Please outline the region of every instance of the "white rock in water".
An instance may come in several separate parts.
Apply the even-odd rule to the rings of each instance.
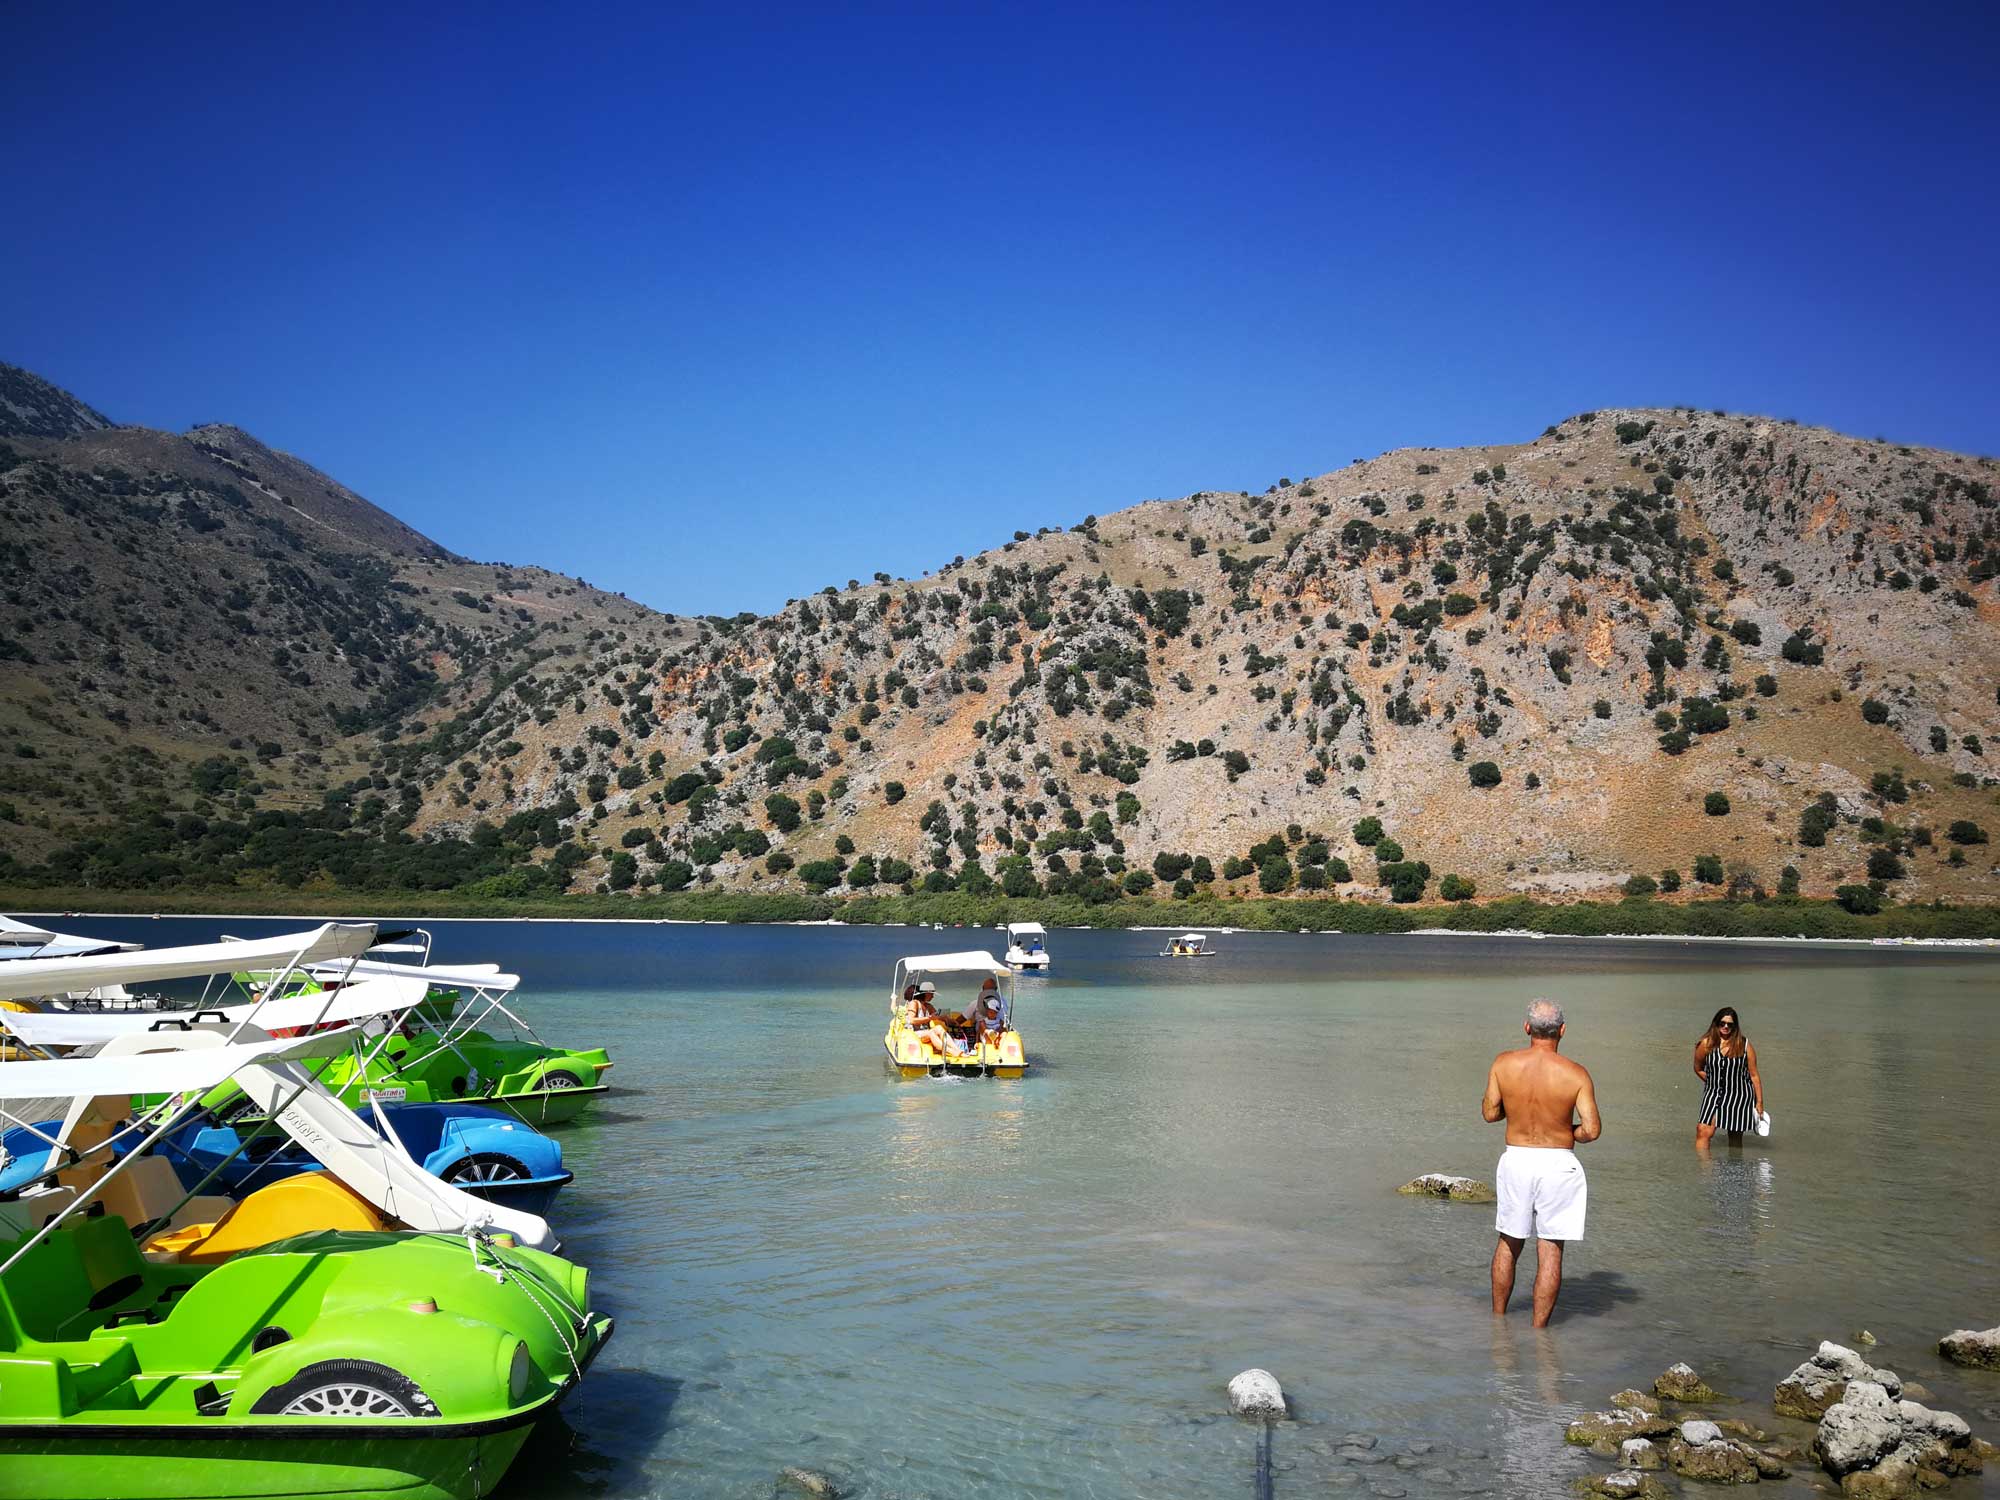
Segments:
[[[1946,1358],[1961,1365],[2000,1370],[2000,1326],[1984,1330],[1962,1329],[1953,1331],[1940,1340],[1937,1351]]]
[[[1258,1367],[1242,1371],[1227,1384],[1232,1410],[1238,1415],[1258,1417],[1283,1417],[1285,1413],[1285,1399],[1280,1384],[1271,1373]]]
[[[1723,1435],[1720,1428],[1714,1422],[1705,1420],[1691,1420],[1681,1423],[1680,1434],[1683,1440],[1690,1445],[1699,1446],[1713,1442],[1720,1441]]]
[[[1896,1404],[1879,1383],[1855,1379],[1848,1384],[1843,1400],[1828,1408],[1812,1446],[1823,1467],[1838,1480],[1853,1470],[1870,1468],[1896,1448],[1902,1437],[1903,1418]]]

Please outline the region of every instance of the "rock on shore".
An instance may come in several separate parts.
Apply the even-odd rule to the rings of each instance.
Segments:
[[[1798,1366],[1776,1386],[1772,1399],[1777,1414],[1812,1421],[1820,1420],[1830,1407],[1841,1401],[1851,1382],[1869,1381],[1883,1388],[1892,1399],[1902,1395],[1902,1383],[1894,1371],[1871,1367],[1855,1351],[1828,1341],[1821,1343],[1815,1355]]]
[[[1981,1331],[1966,1329],[1957,1330],[1943,1337],[1937,1346],[1939,1354],[1957,1364],[2000,1371],[2000,1326]]]
[[[1476,1203],[1491,1203],[1496,1201],[1496,1193],[1490,1184],[1473,1178],[1440,1173],[1426,1173],[1401,1186],[1397,1192],[1406,1195],[1422,1195]]]
[[[1849,1381],[1843,1398],[1826,1410],[1813,1444],[1814,1455],[1828,1473],[1839,1479],[1844,1493],[1866,1500],[1907,1500],[1923,1490],[1938,1488],[1954,1476],[1978,1472],[1984,1467],[1967,1424],[1953,1413],[1932,1410],[1913,1401],[1896,1399],[1878,1382],[1856,1379]]]

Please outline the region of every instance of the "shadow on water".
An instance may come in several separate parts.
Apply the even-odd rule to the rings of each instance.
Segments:
[[[1564,1278],[1554,1320],[1560,1322],[1571,1318],[1600,1316],[1621,1306],[1641,1300],[1641,1292],[1627,1282],[1621,1271],[1594,1270],[1577,1276]]]
[[[648,1370],[597,1366],[566,1405],[535,1426],[506,1478],[506,1493],[518,1500],[561,1500],[578,1495],[625,1496],[635,1491],[621,1469],[653,1452],[665,1434],[683,1382]]]

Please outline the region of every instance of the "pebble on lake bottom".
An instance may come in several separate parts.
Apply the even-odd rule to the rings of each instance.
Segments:
[[[789,1465],[780,1471],[777,1487],[780,1493],[793,1493],[811,1496],[818,1500],[838,1500],[844,1492],[836,1481],[824,1473]]]

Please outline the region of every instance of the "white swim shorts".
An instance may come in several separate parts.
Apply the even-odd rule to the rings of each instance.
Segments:
[[[1556,1241],[1580,1240],[1584,1234],[1587,1194],[1586,1174],[1570,1148],[1509,1146],[1500,1158],[1496,1175],[1497,1210],[1496,1227],[1499,1234],[1522,1239],[1533,1237]]]

